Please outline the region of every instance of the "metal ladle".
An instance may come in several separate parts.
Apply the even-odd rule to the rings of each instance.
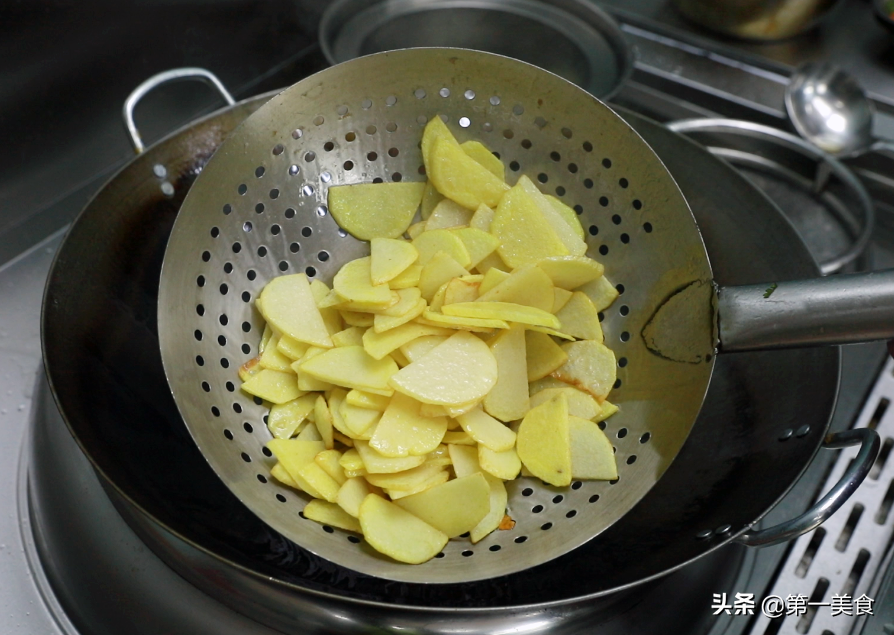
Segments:
[[[800,135],[820,148],[840,158],[856,157],[869,151],[885,149],[894,152],[894,143],[874,139],[872,134],[873,104],[856,80],[843,70],[827,62],[811,62],[797,68],[785,92],[785,104],[789,116]]]

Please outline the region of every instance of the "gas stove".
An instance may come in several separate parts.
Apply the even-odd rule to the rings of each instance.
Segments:
[[[321,7],[309,2],[238,2],[213,14],[198,3],[184,2],[177,9],[179,26],[156,46],[124,40],[141,23],[141,17],[117,15],[107,32],[94,31],[96,53],[88,59],[59,59],[44,60],[56,75],[28,65],[31,94],[7,95],[8,113],[25,119],[24,97],[47,94],[45,121],[30,113],[36,132],[15,135],[10,116],[0,118],[14,151],[27,158],[4,172],[0,185],[0,263],[0,378],[0,441],[12,456],[0,466],[0,631],[11,635],[119,633],[197,633],[212,620],[218,633],[263,634],[274,632],[213,600],[181,578],[150,551],[122,519],[65,428],[42,379],[39,320],[43,283],[67,225],[106,178],[128,159],[128,143],[117,116],[124,97],[143,78],[173,66],[200,65],[220,74],[237,99],[291,84],[326,65],[313,36]],[[806,60],[831,57],[859,75],[882,111],[875,126],[881,135],[894,130],[891,72],[874,56],[886,35],[862,0],[851,0],[817,32],[779,44],[730,43],[685,22],[663,0],[616,1],[598,3],[613,13],[639,56],[634,74],[612,102],[663,122],[694,117],[734,117],[788,129],[781,98],[792,67]],[[885,462],[880,459],[866,496],[854,502],[864,507],[863,522],[851,504],[826,524],[824,542],[809,534],[790,545],[726,552],[715,584],[699,588],[695,600],[673,596],[673,582],[650,592],[667,594],[670,610],[695,612],[698,618],[686,622],[685,632],[733,634],[883,632],[894,572],[887,554],[891,517],[866,529],[880,505],[891,506]],[[894,397],[892,370],[881,344],[844,346],[841,391],[831,430],[866,424],[884,433],[887,405]],[[874,154],[849,163],[873,195],[880,223],[864,267],[894,267],[894,184],[888,178],[894,158]],[[863,563],[851,590],[876,599],[875,615],[829,616],[831,607],[818,607],[807,617],[769,619],[760,612],[763,597],[805,594],[814,603],[823,579],[829,595],[853,578],[856,564]],[[185,85],[146,100],[136,115],[149,139],[219,106],[204,89]],[[823,451],[783,502],[766,517],[765,525],[786,520],[808,507],[849,459]],[[48,121],[59,129],[73,124],[59,108],[73,93],[58,75],[77,66],[82,81],[100,58],[105,80],[100,86],[90,79],[80,92],[91,102],[73,112],[84,127],[60,148],[47,147],[54,134],[45,128]],[[33,444],[53,450],[40,464],[69,463],[79,479],[59,485],[59,506],[51,513],[35,505]],[[4,22],[32,28],[21,41],[87,21],[67,7],[45,20],[21,13]],[[170,9],[147,5],[142,21],[163,31],[170,26]],[[89,501],[89,523],[65,516],[66,500]],[[126,64],[102,57],[100,42],[112,50],[138,53]],[[756,599],[756,610],[735,614],[735,594]],[[98,532],[115,538],[113,548],[101,550],[88,539]],[[624,613],[628,628],[650,624],[632,607]],[[223,43],[219,35],[242,29],[245,36]],[[57,544],[68,539],[64,554],[47,551],[47,544]],[[843,550],[836,548],[841,536],[847,533]],[[53,519],[52,531],[42,525]]]

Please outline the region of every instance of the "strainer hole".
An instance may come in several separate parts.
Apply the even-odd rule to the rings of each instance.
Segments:
[[[616,286],[615,284],[616,290],[617,290],[619,294],[623,294],[625,292],[625,288],[623,284],[617,284]]]
[[[554,151],[550,153],[550,157],[552,160],[557,162],[561,160],[561,156],[558,152]]]
[[[353,544],[358,544],[362,541],[357,537],[352,535],[348,535],[350,536],[347,536],[347,540]]]
[[[582,215],[583,211],[583,209],[581,205],[575,205],[573,208],[577,215]]]
[[[265,476],[261,474],[257,474],[256,476],[259,482],[263,484],[265,484],[268,482],[266,477]]]
[[[349,171],[353,169],[354,165],[352,161],[345,161],[343,165],[343,168],[347,171]]]
[[[439,90],[439,94],[442,98],[446,98],[450,96],[451,92],[448,87],[444,87]]]
[[[367,159],[370,161],[376,161],[378,157],[377,153],[375,152],[369,152],[367,155]]]
[[[262,446],[262,452],[265,456],[269,458],[273,456],[272,452],[268,447],[264,446],[263,448]]]
[[[210,385],[207,381],[203,381],[201,384],[202,389],[207,393],[210,393],[211,389]]]
[[[369,125],[366,129],[366,133],[369,135],[373,135],[377,132],[377,128],[373,125]]]
[[[219,288],[219,293],[220,291],[221,295],[226,295],[228,292],[228,286],[226,283],[222,283]]]
[[[321,115],[317,115],[313,120],[314,125],[319,126],[323,125],[324,121],[325,123],[325,118]]]
[[[544,173],[539,173],[537,176],[538,181],[541,183],[546,183],[548,180],[548,175]]]
[[[610,485],[614,485],[618,483],[620,479],[621,478],[616,478],[618,479],[610,480],[609,483]]]
[[[308,151],[304,156],[304,158],[305,162],[309,163],[314,161],[316,157],[316,154],[312,151]]]
[[[630,333],[625,331],[620,334],[620,338],[622,342],[626,342],[629,341],[630,337]]]
[[[336,111],[338,115],[343,117],[344,116],[348,113],[348,107],[345,105],[341,105],[337,107]]]
[[[589,503],[595,503],[599,500],[600,496],[598,494],[594,494],[589,497],[588,500]]]
[[[242,247],[241,243],[237,242],[233,243],[232,248],[233,253],[237,253],[237,254],[241,252]]]
[[[281,230],[281,226],[277,224],[275,224],[271,226],[270,230],[271,234],[275,236],[279,234]]]
[[[438,552],[440,553],[436,554],[435,558],[444,558],[445,556],[444,552]]]
[[[300,167],[296,164],[291,164],[288,170],[288,175],[293,176],[297,175],[300,171]]]
[[[581,488],[583,484],[582,483],[581,481],[574,481],[571,486],[572,490],[577,490]]]
[[[226,439],[230,440],[231,442],[234,438],[234,437],[232,433],[229,429],[224,429],[223,433]]]
[[[425,176],[426,174],[426,170],[424,165],[420,165],[417,169],[418,174]]]
[[[606,428],[607,427],[605,421],[601,421],[597,424],[600,429],[600,430],[604,431]]]
[[[513,108],[513,112],[514,114],[519,116],[523,114],[524,112],[524,107],[520,104],[516,104]]]
[[[246,194],[248,189],[246,184],[240,184],[237,189],[238,194],[240,195],[244,195]]]
[[[219,321],[222,326],[226,326],[228,322],[228,318],[225,314],[221,314],[219,317]]]
[[[196,308],[196,311],[199,316],[203,316],[205,312],[204,306],[202,304],[198,304]]]
[[[557,496],[553,497],[552,501],[554,504],[558,504],[562,502],[564,500],[564,496],[560,495],[555,495]]]
[[[490,104],[494,106],[500,105],[501,101],[501,100],[499,96],[491,96],[489,100]]]
[[[232,212],[232,208],[230,204],[225,204],[222,209],[222,211],[224,215],[228,215]]]
[[[463,128],[467,128],[471,125],[471,121],[468,117],[462,116],[464,117],[460,117],[458,121],[459,125]]]
[[[249,344],[245,343],[243,343],[241,349],[243,353],[247,355],[251,353],[251,348]]]
[[[317,273],[315,268],[311,266],[308,266],[305,271],[307,276],[310,277],[315,277],[316,273]]]
[[[594,236],[598,235],[599,231],[598,227],[595,225],[591,225],[588,229],[589,233]]]
[[[395,172],[391,177],[394,182],[400,182],[402,179],[402,174],[398,172]]]
[[[265,168],[262,166],[260,166],[256,168],[255,173],[256,178],[260,178],[264,176],[265,172]]]
[[[385,101],[386,106],[393,106],[397,103],[397,99],[395,96],[391,95],[386,98]],[[425,96],[424,89],[422,92],[423,97]]]
[[[593,148],[592,144],[588,141],[586,141],[582,144],[582,148],[587,152],[592,152]]]
[[[501,550],[501,546],[499,545],[493,545],[489,547],[489,551],[494,552],[500,551]]]
[[[317,257],[319,261],[324,262],[328,261],[329,257],[330,257],[328,252],[326,251],[322,251],[318,253]]]
[[[519,536],[514,539],[515,544],[521,544],[527,541],[527,536]]]
[[[276,144],[273,148],[272,152],[274,156],[278,156],[282,154],[284,150],[284,146],[281,144]]]
[[[243,422],[243,427],[247,433],[252,433],[253,429],[252,425],[248,422]]]
[[[531,496],[533,493],[533,489],[531,488],[526,488],[522,490],[522,495],[528,497],[526,496]]]
[[[653,229],[652,223],[646,222],[643,224],[643,228],[646,233],[651,233]]]
[[[622,243],[625,244],[629,244],[630,240],[630,236],[626,233],[622,233],[619,237]]]
[[[263,203],[259,203],[255,205],[255,212],[258,214],[264,213],[265,207]]]
[[[313,231],[311,227],[306,226],[302,228],[301,232],[302,236],[306,237],[310,237],[313,233]]]
[[[211,253],[207,250],[202,253],[201,259],[205,262],[209,262],[211,258]]]
[[[598,312],[597,315],[598,319],[600,323],[604,321],[605,318],[604,313],[605,312]]]
[[[609,158],[605,158],[602,160],[602,164],[604,168],[609,169],[612,167],[612,162]]]
[[[628,306],[626,305],[621,305],[619,309],[619,311],[620,315],[625,316],[629,315],[630,310]]]
[[[196,361],[197,365],[202,366],[204,366],[204,361],[203,356],[200,355],[196,356]],[[197,331],[196,332],[197,336],[196,338],[197,340],[201,340],[201,332]]]
[[[510,162],[509,166],[511,170],[516,172],[520,169],[520,165],[517,161],[514,161]]]
[[[617,433],[617,437],[620,438],[625,438],[628,432],[629,431],[625,428],[621,428]]]
[[[607,197],[603,196],[599,198],[599,204],[604,207],[607,207],[609,204],[609,200]],[[617,225],[620,221],[620,217],[618,217],[618,222],[616,222]]]
[[[417,116],[416,121],[418,125],[423,126],[427,123],[428,119],[425,115],[421,115]]]
[[[398,127],[396,123],[394,122],[388,122],[386,125],[386,130],[389,132],[394,132],[396,131]]]
[[[352,142],[356,140],[356,133],[354,132],[347,132],[345,136],[345,140],[348,142]],[[371,101],[370,104],[371,106]]]
[[[212,227],[210,231],[210,235],[214,238],[218,237],[220,233],[220,232],[219,228],[215,226],[216,227]]]
[[[316,208],[316,210],[317,216],[321,217],[325,217],[328,213],[328,209],[325,205],[321,205]]]
[[[216,406],[212,406],[211,408],[211,412],[214,417],[219,417],[220,415],[220,411]]]
[[[621,216],[617,214],[616,214],[612,216],[612,222],[617,225],[621,224],[622,220]],[[607,203],[607,198],[606,200],[606,205]],[[600,201],[601,203],[601,198]]]
[[[258,247],[257,253],[259,257],[266,257],[267,253],[267,249],[264,245]]]
[[[622,368],[627,366],[628,361],[626,357],[620,357],[618,361],[618,366]]]
[[[545,531],[551,529],[553,525],[551,522],[548,522],[542,525],[541,525],[540,529]]]
[[[592,179],[586,178],[583,183],[586,188],[588,189],[592,189],[594,185],[594,183]]]
[[[296,129],[291,132],[291,136],[295,139],[300,139],[303,135],[303,129],[299,128]]]
[[[292,253],[296,253],[300,250],[300,246],[299,243],[294,242],[290,244],[289,248]]]
[[[511,129],[507,129],[503,131],[503,134],[504,138],[508,139],[512,139],[514,137],[514,133]]]
[[[578,168],[577,164],[573,163],[569,163],[567,167],[568,171],[573,174],[578,172]]]
[[[253,224],[249,221],[245,221],[247,222],[244,222],[242,227],[244,232],[248,233],[252,231],[253,229]]]
[[[285,496],[279,493],[278,492],[275,496],[278,501],[285,504],[286,500]]]
[[[529,149],[532,147],[532,143],[529,139],[525,139],[521,141],[521,146],[525,149]]]
[[[223,335],[219,335],[217,339],[219,345],[223,347],[224,346],[226,346],[227,342],[227,338]]]
[[[234,269],[232,263],[228,262],[224,264],[223,271],[227,274],[228,274],[232,273],[233,269]]]
[[[633,206],[635,210],[641,210],[643,206],[642,202],[638,199],[634,199],[632,202],[632,206]]]
[[[253,270],[248,270],[247,274],[246,274],[249,281],[252,281],[256,279],[257,273]]]
[[[235,385],[232,381],[228,381],[225,383],[225,387],[228,392],[235,392],[235,388],[236,389]]]
[[[481,129],[485,132],[489,132],[488,133],[493,131],[493,126],[490,122],[486,122],[481,125]]]
[[[557,186],[555,190],[557,196],[561,197],[565,195],[566,191],[564,187],[562,186]]]
[[[372,105],[372,101],[369,99],[364,99],[361,103],[361,108],[365,110],[371,109]]]
[[[322,526],[323,531],[330,534],[334,533],[334,529],[331,526],[325,525]]]
[[[542,512],[544,508],[542,505],[536,505],[531,509],[532,513],[538,514]]]
[[[608,246],[603,244],[599,248],[599,253],[604,256],[608,254],[609,250]]]
[[[566,518],[573,518],[575,515],[576,517],[577,511],[575,510],[569,510],[565,515]]]
[[[618,182],[619,186],[624,189],[626,189],[629,185],[629,181],[625,178],[620,178]]]
[[[289,267],[289,263],[288,262],[283,260],[279,262],[278,267],[281,272],[283,272],[287,271]]]
[[[627,458],[626,462],[629,466],[636,462],[637,458],[637,456],[635,455],[631,455]]]

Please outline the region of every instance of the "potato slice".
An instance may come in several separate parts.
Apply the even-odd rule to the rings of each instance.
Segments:
[[[333,280],[333,288],[340,296],[350,301],[362,303],[383,309],[394,305],[392,291],[387,284],[373,285],[371,281],[371,257],[365,257],[350,261],[343,266],[335,276]]]
[[[510,269],[495,250],[477,264],[476,268],[477,272],[483,274],[487,273],[492,268],[497,268],[506,271]]]
[[[429,262],[424,265],[420,275],[419,288],[424,299],[434,305],[434,297],[441,287],[454,278],[468,275],[468,271],[464,268],[451,256],[445,252],[441,251],[436,253]]]
[[[478,542],[498,528],[505,514],[508,501],[508,495],[505,486],[501,480],[483,471],[482,474],[488,482],[489,490],[489,509],[488,513],[470,533],[470,538],[473,544]]]
[[[509,324],[503,320],[476,317],[454,316],[427,310],[423,312],[422,318],[432,324],[437,324],[446,327],[468,330],[480,330],[489,331],[493,329],[509,329]]]
[[[475,211],[469,222],[469,226],[484,231],[489,232],[494,215],[494,210],[482,203]]]
[[[381,360],[387,357],[389,353],[409,342],[420,337],[433,335],[446,336],[451,335],[450,331],[444,328],[421,325],[415,322],[411,322],[378,334],[374,329],[367,330],[363,337],[363,348],[373,359]]]
[[[525,416],[518,428],[517,452],[520,459],[533,475],[552,485],[561,487],[570,485],[572,476],[571,467],[571,451],[570,432],[567,397],[563,394],[559,394],[552,399],[529,411]]]
[[[432,147],[426,165],[426,171],[431,181],[442,195],[469,209],[476,209],[483,203],[491,207],[495,207],[509,187],[500,179],[467,155],[457,143],[443,138],[436,138]]]
[[[590,299],[583,292],[574,292],[570,299],[556,315],[561,323],[560,331],[577,338],[601,342],[604,338],[597,311]]]
[[[509,329],[504,331],[489,341],[488,345],[497,363],[498,375],[496,383],[483,399],[483,408],[488,414],[502,421],[511,421],[523,417],[529,408],[528,385],[526,363],[525,332],[521,325],[514,325]]]
[[[476,317],[543,326],[550,328],[559,328],[559,320],[549,312],[534,307],[506,302],[488,302],[480,301],[447,305],[441,308],[444,315],[454,315],[464,317]]]
[[[537,205],[544,217],[567,249],[569,254],[575,256],[582,256],[588,251],[582,235],[578,235],[578,230],[570,225],[530,179],[523,174],[518,180],[516,186],[520,187],[528,193]]]
[[[402,498],[419,493],[446,482],[449,480],[449,474],[445,469],[434,474],[425,480],[418,483],[407,489],[398,489],[394,488],[384,489],[393,502]]]
[[[525,335],[527,361],[527,381],[532,382],[548,375],[564,364],[568,356],[547,334],[528,330]]]
[[[400,182],[368,183],[330,186],[328,192],[328,206],[333,218],[341,228],[360,240],[371,240],[375,238],[398,238],[406,231],[421,201],[425,182]]]
[[[505,169],[502,161],[498,158],[485,146],[481,142],[474,140],[469,140],[459,145],[467,155],[485,168],[501,181],[505,181]]]
[[[332,388],[332,384],[322,381],[311,376],[301,370],[301,365],[310,359],[326,351],[327,349],[312,346],[307,351],[304,356],[292,364],[292,368],[296,372],[298,379],[298,388],[305,391],[324,391]]]
[[[468,412],[456,417],[463,430],[479,444],[487,447],[496,452],[501,452],[515,447],[516,435],[509,427],[486,413],[479,406]]]
[[[270,472],[271,476],[281,483],[295,489],[302,490],[298,484],[289,474],[287,470],[283,467],[281,463],[277,463],[271,468]]]
[[[353,346],[362,345],[362,339],[365,329],[353,326],[336,333],[331,337],[336,347]]]
[[[374,316],[370,314],[361,312],[339,309],[338,312],[343,319],[345,323],[351,326],[356,326],[364,328],[372,327],[374,324]]]
[[[408,359],[411,362],[415,361],[448,339],[446,335],[431,335],[417,338],[401,346],[400,349]]]
[[[318,500],[311,500],[305,507],[303,511],[305,517],[327,526],[335,527],[349,531],[360,533],[362,531],[359,521],[355,517],[348,514],[340,507],[334,503]]]
[[[586,240],[586,234],[581,224],[577,213],[570,207],[552,195],[545,195],[545,197],[561,217],[578,236],[582,240]]]
[[[303,426],[299,434],[294,438],[298,440],[309,441],[323,441],[323,440],[315,423],[308,421],[306,425]]]
[[[489,498],[490,488],[484,476],[480,472],[465,477],[454,479],[433,487],[423,492],[402,498],[396,504],[444,533],[452,539],[472,529],[483,519],[490,509]]]
[[[521,468],[521,462],[514,447],[504,451],[496,452],[483,445],[478,445],[478,452],[479,463],[484,471],[502,480],[512,480],[518,476]]]
[[[317,454],[314,458],[314,462],[318,465],[341,486],[347,481],[344,470],[339,463],[342,453],[334,449],[327,449]]]
[[[294,274],[274,278],[267,283],[259,297],[262,315],[269,324],[278,331],[298,341],[325,348],[331,348],[333,344],[305,274]]]
[[[449,199],[445,199],[437,204],[426,222],[425,231],[432,231],[438,229],[444,229],[464,226],[468,226],[472,216],[473,212],[468,209]]]
[[[447,444],[448,452],[451,459],[455,475],[458,478],[481,472],[481,468],[478,461],[478,452],[473,440],[473,445],[457,444]]]
[[[294,400],[304,395],[305,391],[299,389],[296,373],[262,369],[241,385],[242,390],[247,393],[261,398],[274,404],[284,404]]]
[[[571,445],[571,463],[572,477],[580,479],[611,480],[618,478],[617,464],[612,444],[596,423],[573,416],[569,416],[569,421]]]
[[[379,420],[383,414],[378,411],[362,408],[348,404],[346,398],[338,406],[341,419],[347,429],[348,436],[354,439],[368,439],[372,433],[371,431]]]
[[[597,423],[606,419],[618,412],[619,408],[617,405],[613,404],[606,400],[601,403],[601,411],[596,416],[591,418],[590,420]]]
[[[554,286],[548,275],[536,266],[528,265],[518,268],[493,287],[480,295],[479,300],[483,302],[505,302],[534,307],[551,313],[554,305]]]
[[[387,317],[402,317],[414,308],[416,304],[421,298],[421,291],[415,286],[410,288],[402,289],[395,292],[400,300],[394,305],[381,311],[380,314]]]
[[[309,464],[313,464],[314,457],[326,448],[321,441],[307,441],[296,439],[272,439],[267,444],[268,448],[300,488],[315,498],[323,498],[322,494],[313,487],[301,474],[301,469]]]
[[[287,372],[293,372],[290,365],[294,361],[280,352],[277,347],[280,337],[275,334],[271,337],[269,344],[261,354],[259,362],[262,368]]]
[[[467,276],[459,278],[454,278],[448,282],[445,291],[444,300],[443,304],[450,304],[458,302],[468,302],[475,301],[478,297],[478,289],[481,283],[481,276]],[[478,278],[477,281],[470,280],[470,278]]]
[[[371,251],[370,262],[371,284],[374,286],[387,283],[402,273],[418,259],[418,252],[412,244],[404,240],[388,238],[373,238],[370,244]]]
[[[423,221],[427,220],[439,202],[445,199],[437,190],[431,182],[427,180],[420,206],[420,214]]]
[[[538,262],[537,266],[547,274],[555,286],[571,291],[602,276],[604,271],[604,266],[600,263],[585,256],[563,256],[547,258]]]
[[[260,363],[260,356],[248,360],[240,366],[237,372],[238,376],[242,382],[245,382],[262,370]]]
[[[412,241],[425,231],[427,221],[424,220],[417,223],[410,225],[406,233]]]
[[[384,412],[390,402],[389,398],[355,389],[353,389],[346,394],[346,402],[354,406]]]
[[[408,471],[423,464],[425,460],[425,456],[421,455],[395,458],[385,457],[369,446],[368,441],[358,440],[355,443],[355,448],[363,462],[363,466],[369,475],[384,474],[391,474]]]
[[[420,404],[419,414],[424,417],[447,417],[447,413],[444,406],[429,404]],[[449,428],[449,421],[448,423],[448,430]]]
[[[447,428],[447,417],[425,417],[420,414],[421,403],[398,392],[391,399],[368,444],[385,457],[399,457],[428,454],[439,446]]]
[[[492,267],[485,274],[479,288],[479,297],[485,294],[502,282],[508,278],[511,274],[504,271],[496,267]]]
[[[568,402],[569,415],[594,421],[602,415],[603,407],[596,399],[589,394],[560,382],[561,387],[546,388],[531,395],[531,408],[536,407],[562,393],[566,395]]]
[[[436,473],[444,471],[444,466],[433,464],[427,464],[423,462],[423,464],[413,468],[404,471],[392,473],[370,473],[365,477],[370,484],[387,489],[406,490],[412,489],[433,477]]]
[[[397,364],[389,357],[377,360],[372,357],[360,346],[348,346],[328,350],[300,364],[300,370],[315,378],[335,385],[358,389],[390,397],[393,391],[389,384],[390,377],[398,372]]]
[[[281,335],[276,345],[277,350],[282,354],[294,361],[300,359],[306,352],[310,345],[306,343],[300,342],[286,335]]]
[[[336,503],[348,514],[356,518],[359,514],[359,509],[364,499],[370,492],[370,488],[364,477],[349,478],[342,484],[336,497]]]
[[[577,289],[586,294],[591,300],[598,311],[603,311],[610,306],[618,296],[619,293],[613,284],[606,279],[604,275],[603,276],[581,286]]]
[[[616,360],[613,352],[602,344],[591,340],[576,341],[561,346],[568,355],[568,359],[565,364],[552,373],[553,377],[576,387],[590,394],[598,400],[602,401],[606,398],[611,390],[616,379]]]
[[[275,404],[271,407],[268,417],[268,428],[273,436],[280,439],[288,439],[295,435],[308,416],[313,410],[317,395],[307,394],[284,404]]]
[[[456,405],[468,403],[487,394],[497,381],[497,363],[488,345],[469,333],[457,332],[418,360],[413,362],[390,377],[389,386],[424,403],[444,405]]]
[[[355,448],[351,448],[344,452],[339,459],[339,463],[346,472],[351,471],[365,470],[365,466],[361,457],[357,449]]]
[[[464,268],[469,266],[471,259],[468,250],[462,240],[453,232],[446,229],[438,229],[424,232],[414,239],[413,243],[419,254],[418,264],[424,266],[439,252],[444,252]]]
[[[392,317],[384,314],[379,314],[375,315],[373,326],[373,330],[377,333],[384,333],[403,325],[419,317],[425,310],[427,306],[426,300],[420,297],[411,308],[401,315]],[[408,291],[418,291],[418,289],[405,289]]]
[[[411,564],[420,564],[427,561],[439,553],[447,543],[448,536],[395,504],[371,493],[364,499],[359,511],[359,519],[363,534],[367,542],[378,551],[399,561]]]
[[[504,195],[496,208],[490,231],[500,242],[497,252],[502,260],[513,269],[548,257],[569,255],[569,251],[550,223],[544,216],[538,204],[525,189],[517,184]]]
[[[396,277],[389,281],[389,287],[393,290],[400,290],[414,287],[418,285],[420,275],[421,275],[422,266],[417,263],[414,263]]]
[[[562,309],[571,298],[572,292],[566,290],[559,287],[554,287],[554,304],[551,312],[555,314]]]
[[[471,269],[475,267],[488,256],[495,251],[499,244],[498,238],[489,233],[479,229],[468,227],[464,227],[450,230],[460,238],[467,249],[471,260],[467,267]]]
[[[298,475],[292,475],[295,480],[304,487],[303,483],[307,484],[320,495],[315,498],[320,498],[329,502],[335,502],[340,485],[314,461],[312,461],[301,466],[298,471]]]
[[[315,425],[327,450],[334,448],[333,422],[333,418],[328,405],[325,399],[322,395],[317,395],[314,404],[314,413]]]
[[[424,128],[420,146],[424,164],[427,169],[431,162],[431,151],[437,139],[442,138],[459,146],[459,144],[452,133],[440,117],[436,116],[429,120]]]

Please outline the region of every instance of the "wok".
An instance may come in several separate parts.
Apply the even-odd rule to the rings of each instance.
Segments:
[[[541,631],[571,624],[596,600],[670,572],[745,534],[747,543],[764,539],[748,531],[784,495],[822,445],[837,391],[839,352],[835,347],[746,353],[719,357],[702,412],[677,460],[634,510],[592,542],[557,561],[520,574],[479,583],[436,586],[389,583],[353,573],[313,556],[264,526],[217,480],[188,436],[168,390],[160,363],[155,320],[158,274],[173,219],[192,182],[226,134],[273,95],[264,95],[219,111],[156,144],[109,181],[77,219],[58,253],[47,284],[42,322],[44,356],[54,397],[66,422],[125,516],[151,547],[176,570],[220,600],[264,622],[286,628],[313,623],[345,632],[372,623],[442,632],[460,625],[486,631],[490,620],[538,619]],[[673,171],[696,214],[719,284],[805,278],[818,272],[808,252],[774,206],[735,172],[692,143],[632,113],[624,113]],[[865,449],[836,494],[838,502],[873,459]],[[831,511],[822,505],[804,516],[819,521]],[[332,617],[336,609],[354,620],[349,624]],[[157,166],[165,166],[166,179],[159,178]]]

